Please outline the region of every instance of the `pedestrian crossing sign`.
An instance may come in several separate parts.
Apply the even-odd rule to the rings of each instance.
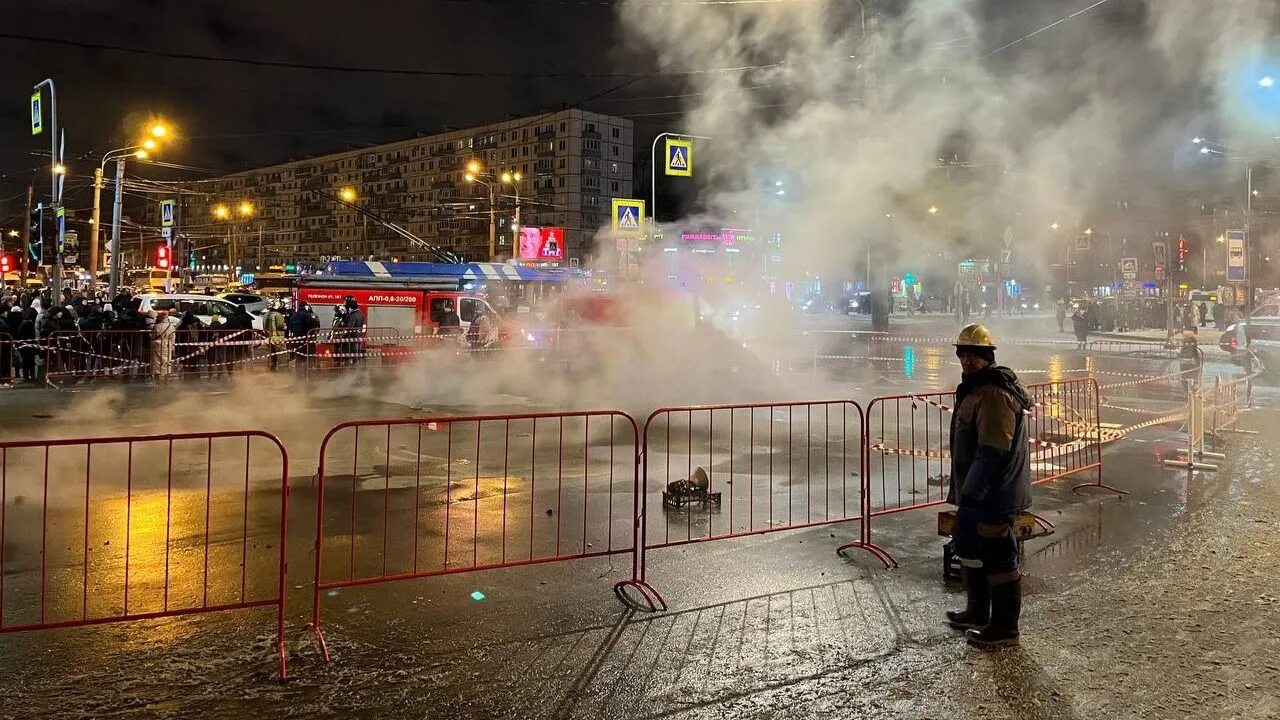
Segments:
[[[174,226],[174,212],[175,200],[169,199],[160,201],[161,219],[161,224],[163,228],[168,228]]]
[[[42,98],[40,90],[36,90],[31,96],[31,127],[32,135],[40,135],[43,129],[42,116]]]
[[[642,235],[644,230],[644,220],[645,204],[643,200],[616,198],[612,200],[612,229],[615,237],[638,237]]]
[[[666,138],[666,175],[673,176],[691,177],[693,173],[692,154],[692,141],[670,138]]]

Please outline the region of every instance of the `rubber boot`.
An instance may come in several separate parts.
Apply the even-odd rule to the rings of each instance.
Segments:
[[[962,568],[963,582],[966,594],[966,606],[964,611],[946,611],[946,618],[949,625],[960,630],[981,628],[988,624],[990,618],[991,604],[990,588],[984,571],[980,568]]]
[[[990,649],[1014,645],[1018,644],[1019,632],[1018,624],[1021,608],[1021,578],[991,587],[991,614],[990,621],[984,628],[967,630],[967,643],[979,648]]]

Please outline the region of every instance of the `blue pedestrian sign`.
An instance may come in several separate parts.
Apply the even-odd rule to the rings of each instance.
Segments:
[[[692,141],[669,138],[666,141],[666,175],[673,176],[691,177],[693,172],[692,155]]]
[[[160,205],[161,227],[166,228],[174,227],[174,214],[175,200],[170,199],[160,201]]]
[[[615,237],[639,237],[643,235],[643,228],[645,205],[644,200],[636,200],[615,198],[612,202],[611,224]]]
[[[40,90],[36,90],[31,96],[31,127],[32,135],[38,135],[43,131],[42,116],[42,99]]]
[[[56,222],[57,252],[62,253],[64,249],[63,244],[66,233],[65,228],[65,208],[60,206],[55,210]]]

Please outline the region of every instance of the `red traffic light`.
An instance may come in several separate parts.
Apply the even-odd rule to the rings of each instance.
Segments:
[[[169,249],[166,245],[162,245],[157,248],[155,267],[158,269],[170,269],[170,262]]]
[[[8,255],[0,255],[0,273],[12,272],[12,261]]]

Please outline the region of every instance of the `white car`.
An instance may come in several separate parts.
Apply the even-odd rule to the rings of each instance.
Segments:
[[[252,314],[256,315],[265,311],[268,303],[268,299],[262,296],[248,293],[231,292],[229,293],[222,293],[216,297],[238,305],[242,305]]]
[[[217,314],[225,321],[235,312],[236,304],[222,298],[196,294],[167,294],[147,293],[139,296],[141,300],[140,311],[144,313],[151,311],[175,311],[179,314],[189,311],[193,312],[199,320],[207,325],[211,322],[213,314]],[[253,328],[259,330],[263,329],[263,318],[251,312]]]

